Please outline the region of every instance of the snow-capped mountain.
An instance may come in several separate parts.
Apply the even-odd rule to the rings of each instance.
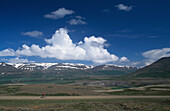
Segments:
[[[28,70],[26,71],[30,70],[28,71],[43,70],[72,70],[70,69],[75,70],[82,70],[89,69],[93,68],[93,66],[89,66],[82,64],[65,63],[29,63],[31,64],[25,63],[15,63],[13,64],[11,63],[9,64],[20,70]]]
[[[50,67],[49,66],[49,70],[84,70],[93,68],[93,66],[88,66],[83,64],[79,64],[67,63],[59,63],[57,64]]]
[[[93,68],[93,70],[97,70],[100,71],[105,70],[109,70],[122,71],[127,71],[132,70],[130,71],[137,70],[137,68],[135,67],[127,66],[123,66],[117,65],[109,64],[107,65],[99,65]]]
[[[0,74],[6,74],[4,73],[12,74],[19,71],[18,70],[17,68],[16,68],[12,65],[8,64],[4,62],[0,62]]]
[[[16,68],[22,70],[32,71],[39,70],[45,70],[52,66],[58,64],[56,63],[29,63],[31,64],[25,63],[18,63],[14,64],[10,64],[12,65]]]
[[[133,71],[137,69],[138,68],[126,66],[107,65],[91,66],[90,66],[82,64],[65,63],[8,63],[0,62],[0,73],[8,73],[9,71],[9,74],[14,73],[32,72],[37,71],[46,72],[50,72],[65,71],[69,71],[80,70],[85,71],[83,70],[94,71],[105,71],[103,70],[110,71],[125,71],[125,72],[129,71]]]

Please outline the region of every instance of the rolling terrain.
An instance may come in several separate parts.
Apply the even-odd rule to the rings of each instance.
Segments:
[[[170,99],[168,98],[124,98],[111,98],[107,99],[51,99],[53,100],[46,99],[42,100],[38,99],[34,99],[30,100],[31,99],[25,100],[27,99],[19,100],[0,100],[0,110],[3,111],[169,111],[170,107],[169,108],[169,103]]]
[[[26,73],[31,73],[35,72],[48,73],[54,72],[56,73],[62,71],[88,71],[92,73],[94,72],[95,73],[98,71],[109,71],[113,72],[126,73],[135,71],[138,68],[134,67],[124,66],[111,65],[107,65],[91,66],[86,65],[82,64],[65,63],[18,63],[14,64],[10,63],[0,62],[0,74],[18,74],[18,71],[23,74]]]
[[[0,63],[0,84],[0,110],[5,111],[24,111],[28,110],[39,111],[44,111],[48,110],[57,111],[66,111],[70,110],[83,111],[91,110],[96,111],[111,111],[116,110],[125,111],[129,110],[141,111],[145,110],[156,111],[163,111],[161,110],[167,111],[170,109],[169,105],[170,97],[169,73],[170,69],[170,58],[162,58],[150,65],[140,69],[133,67],[110,65],[89,66],[81,64],[61,63],[32,63],[28,64],[24,63],[20,64],[9,64],[4,62]],[[41,100],[40,95],[43,91],[47,96]]]
[[[142,89],[140,88],[135,88],[137,89],[131,91],[133,91],[133,93],[137,91],[141,92],[134,95],[125,89],[121,92],[119,92],[116,94],[113,93],[95,92],[97,90],[109,90],[109,88],[101,87],[92,87],[68,86],[70,85],[63,86],[48,84],[41,84],[27,85],[22,84],[18,85],[1,85],[0,88],[0,110],[3,111],[31,111],[29,110],[36,111],[69,111],[67,110],[75,111],[73,110],[80,111],[118,111],[141,111],[146,110],[153,111],[157,110],[158,111],[169,111],[169,107],[170,95],[169,91],[166,91],[168,95],[165,95],[161,92],[166,92],[164,91],[160,92],[156,90],[150,91],[149,90],[145,93],[142,92],[144,91],[145,90],[139,91]],[[169,85],[159,85],[155,86],[148,86],[145,88],[158,88],[169,89]],[[42,91],[46,91],[46,97],[40,99],[40,95]],[[72,92],[80,93],[80,91],[82,95],[71,95]],[[64,92],[62,96],[60,91]],[[152,95],[156,93],[159,95]],[[142,93],[144,94],[142,96],[141,93]],[[154,91],[155,93],[152,92]],[[128,96],[126,95],[129,94]]]
[[[162,58],[148,66],[145,67],[137,70],[132,74],[130,75],[134,77],[145,78],[149,77],[152,78],[170,78],[170,57],[166,57]]]
[[[12,64],[1,62],[0,65],[0,77],[1,79],[0,84],[13,83],[59,83],[73,83],[78,80],[82,80],[97,79],[104,78],[108,79],[109,77],[128,74],[129,73],[134,71],[138,68],[133,67],[123,66],[107,65],[93,66],[89,66],[82,64],[62,63],[22,63]]]

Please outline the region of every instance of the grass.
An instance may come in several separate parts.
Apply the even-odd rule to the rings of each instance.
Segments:
[[[170,71],[155,71],[151,72],[153,71],[149,71],[147,72],[143,72],[140,74],[136,75],[136,77],[147,77],[160,78],[169,78],[170,76]]]
[[[3,94],[12,95],[16,93],[20,90],[20,86],[10,86],[6,85],[4,86],[0,86],[0,94]]]
[[[96,90],[104,90],[104,88],[102,87],[95,87],[77,86],[60,85],[40,84],[36,84],[32,85],[6,85],[0,86],[0,95],[4,95],[19,96],[41,96],[39,95],[43,92],[48,96],[73,96],[90,95],[110,95],[160,95],[169,96],[170,94],[170,90],[161,90],[162,89],[170,89],[170,86],[156,86],[146,87],[145,90],[129,89],[125,87],[112,87],[110,88],[114,90],[119,89],[123,89],[124,91],[109,92],[103,93],[97,93],[93,91]],[[153,88],[156,89],[156,88],[161,89],[159,90],[153,90]]]
[[[150,91],[151,88],[159,88],[170,89],[170,86],[151,86],[153,87],[148,87]]]
[[[140,90],[128,89],[124,89],[124,91],[109,92],[107,92],[108,94],[115,95],[149,95],[147,96],[152,95],[160,95],[169,96],[170,95],[170,91],[154,91],[147,88],[146,90]]]
[[[170,98],[149,99],[144,98],[136,99],[130,98],[132,99],[92,99],[82,100],[84,99],[78,100],[46,100],[42,99],[38,100],[0,100],[0,111],[169,111],[170,109]],[[35,84],[33,85],[23,85],[25,86],[10,85],[0,86],[0,94],[14,95],[21,96],[40,96],[39,91],[40,93],[43,88],[47,91],[52,92],[54,91],[56,93],[46,93],[46,96],[78,96],[79,94],[71,92],[74,91],[80,91],[91,93],[87,91],[90,90],[95,90],[93,89],[88,89],[89,87],[66,86],[60,86],[45,84]],[[153,88],[165,88],[169,89],[169,86],[150,86],[152,87],[147,87],[146,90],[142,91],[129,89],[124,89],[124,91],[116,92],[111,92],[108,94],[115,95],[170,95],[170,91],[154,91],[150,89]],[[122,88],[123,87],[112,87],[116,89]],[[95,88],[99,89],[102,87],[95,87]],[[63,92],[66,88],[66,92]],[[62,93],[60,91],[63,90]],[[37,93],[34,92],[37,91]]]
[[[44,94],[47,96],[79,96],[81,95],[77,94],[72,93],[74,94],[64,93],[57,93],[55,94]],[[28,93],[17,93],[13,95],[16,96],[40,96],[42,94],[38,94]]]
[[[28,111],[52,111],[169,111],[170,109],[169,104],[170,106],[170,99],[104,99],[76,100],[45,100],[41,99],[43,100],[0,100],[0,110],[3,111]]]
[[[28,85],[19,85],[21,86],[15,85],[0,85],[0,96],[3,95],[20,96],[41,96],[39,95],[43,92],[48,96],[72,96],[89,95],[100,95],[100,94],[95,92],[94,90],[99,89],[105,89],[102,87],[97,87],[81,86],[64,85],[48,84],[30,84]]]
[[[75,83],[76,81],[83,80],[91,80],[91,78],[97,77],[98,80],[98,76],[102,76],[100,78],[104,80],[110,80],[109,77],[111,76],[124,75],[128,73],[129,72],[117,71],[78,71],[74,70],[72,71],[59,71],[58,73],[54,72],[50,72],[42,73],[34,72],[27,74],[29,73],[19,74],[10,74],[0,75],[1,80],[0,83],[1,84],[18,83],[24,83],[28,84],[35,83],[49,83],[62,84],[66,84]],[[107,79],[104,78],[107,77]]]
[[[40,96],[40,94],[32,93],[21,93],[18,91],[21,91],[21,87],[23,86],[17,86],[13,85],[15,86],[6,85],[4,86],[0,86],[0,94],[3,94],[17,96]],[[57,93],[53,94],[46,94],[46,96],[79,96],[79,94],[71,93],[72,94],[68,93]],[[52,86],[48,86],[50,88],[54,88]]]

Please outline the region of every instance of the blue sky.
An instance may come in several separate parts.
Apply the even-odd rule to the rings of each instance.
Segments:
[[[68,62],[90,64],[112,64],[125,65],[142,66],[147,65],[162,57],[170,56],[170,12],[169,14],[170,6],[170,0],[140,0],[136,1],[132,0],[84,0],[36,0],[0,0],[0,60],[7,62],[27,62],[31,61],[40,62]],[[35,47],[31,46],[37,46],[42,53],[40,54]],[[25,44],[29,49],[27,50],[21,46]]]

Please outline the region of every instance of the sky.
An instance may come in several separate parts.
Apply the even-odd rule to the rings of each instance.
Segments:
[[[0,0],[0,61],[13,63],[30,62],[46,62],[69,63],[81,63],[89,65],[107,64],[124,65],[142,67],[150,64],[162,57],[170,57],[170,0],[92,0],[26,0]]]

